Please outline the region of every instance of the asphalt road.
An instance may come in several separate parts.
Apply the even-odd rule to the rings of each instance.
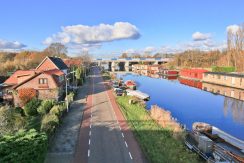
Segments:
[[[93,71],[92,80],[91,80],[93,85],[92,90],[92,106],[90,110],[90,126],[88,145],[89,145],[87,153],[88,155],[88,162],[91,163],[129,163],[133,162],[133,158],[129,150],[128,145],[123,135],[113,108],[111,104],[106,90],[102,79],[98,69],[96,67]]]

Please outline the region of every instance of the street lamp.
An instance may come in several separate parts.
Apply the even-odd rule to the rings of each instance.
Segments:
[[[68,82],[66,82],[70,79],[66,77],[70,74],[76,73],[74,72],[76,71],[71,71],[73,72],[68,73],[65,75],[66,85],[66,101],[67,113],[69,109],[69,105],[68,107],[69,103],[67,95],[68,97],[67,93],[68,95],[67,91],[68,93],[68,87],[67,89],[68,85]]]

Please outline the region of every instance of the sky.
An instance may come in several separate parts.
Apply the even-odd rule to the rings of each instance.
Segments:
[[[2,0],[0,3],[0,50],[42,50],[52,43],[59,42],[67,46],[70,55],[74,56],[83,52],[87,51],[97,57],[107,57],[119,55],[124,52],[133,53],[137,52],[148,53],[154,53],[158,52],[167,53],[172,53],[189,49],[211,50],[218,49],[222,49],[226,47],[226,36],[227,30],[236,30],[239,24],[244,23],[244,12],[243,8],[244,4],[244,0],[197,0],[125,0],[44,0],[38,1],[28,0]]]

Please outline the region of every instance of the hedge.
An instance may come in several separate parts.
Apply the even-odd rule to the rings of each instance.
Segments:
[[[27,103],[24,107],[24,112],[26,116],[36,116],[38,112],[37,113],[37,108],[38,108],[41,102],[41,101],[35,98],[33,99]]]
[[[43,115],[47,114],[54,105],[54,101],[52,100],[44,100],[40,103],[42,104],[37,108],[37,112],[41,115]]]
[[[10,163],[8,162],[15,163],[34,163],[32,162],[40,163],[44,162],[45,156],[47,151],[48,143],[48,139],[46,134],[44,133],[38,133],[36,130],[32,129],[33,130],[25,131],[21,131],[14,135],[7,135],[0,137],[0,162],[3,163]]]
[[[235,67],[226,67],[222,66],[224,67],[217,66],[213,66],[212,69],[213,72],[235,72]]]

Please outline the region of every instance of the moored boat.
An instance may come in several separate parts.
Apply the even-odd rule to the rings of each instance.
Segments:
[[[129,89],[136,90],[136,83],[132,80],[128,80],[124,82],[126,83],[125,84]]]
[[[128,96],[134,96],[142,100],[148,101],[150,98],[150,96],[149,95],[138,90],[131,90],[127,89],[126,92]]]
[[[185,140],[185,144],[191,149],[198,153],[200,155],[205,159],[207,160],[211,160],[214,162],[231,162],[244,163],[244,141],[237,138],[223,131],[216,127],[206,123],[202,122],[195,122],[192,126],[192,132],[189,131],[187,135]]]

